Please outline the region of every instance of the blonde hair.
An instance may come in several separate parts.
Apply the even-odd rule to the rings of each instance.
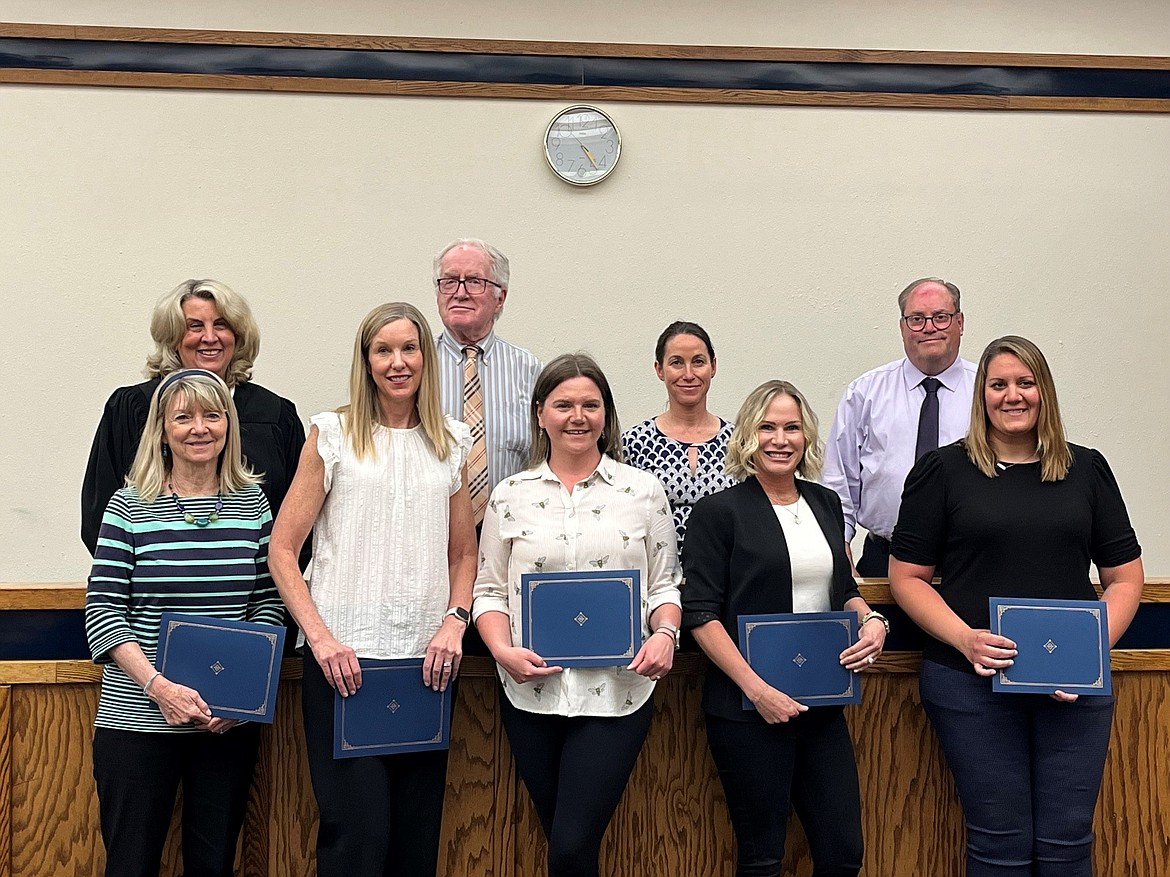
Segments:
[[[373,438],[375,427],[381,422],[376,386],[369,372],[368,352],[377,334],[389,323],[403,319],[409,320],[416,328],[423,357],[422,375],[415,404],[424,430],[430,441],[439,460],[446,460],[453,444],[453,438],[448,431],[442,411],[436,349],[432,332],[425,318],[419,310],[409,303],[393,302],[377,306],[363,319],[355,339],[349,384],[349,402],[336,410],[342,416],[342,429],[358,459],[373,457],[375,453]]]
[[[126,480],[127,485],[134,487],[143,502],[152,503],[162,492],[171,470],[173,459],[169,453],[164,456],[166,418],[174,402],[185,411],[198,408],[205,412],[221,412],[226,416],[228,424],[225,445],[219,456],[218,468],[221,493],[228,495],[262,481],[262,475],[253,471],[242,457],[240,428],[236,408],[227,384],[215,373],[201,369],[187,369],[175,372],[162,381],[152,396],[146,421],[134,460]]]
[[[1048,482],[1063,480],[1072,464],[1073,456],[1067,440],[1059,409],[1053,377],[1044,355],[1033,342],[1020,336],[1009,335],[993,340],[983,351],[977,369],[969,430],[963,443],[969,460],[987,477],[997,477],[997,456],[991,445],[985,390],[991,360],[1002,354],[1009,354],[1017,358],[1034,377],[1040,400],[1040,406],[1037,423],[1037,443],[1036,452],[1041,464],[1041,480]]]
[[[182,309],[182,304],[192,297],[210,301],[235,335],[235,345],[232,357],[227,369],[226,380],[230,387],[250,381],[252,369],[260,348],[260,333],[247,301],[224,284],[209,279],[199,280],[186,280],[159,299],[152,314],[150,329],[155,348],[148,356],[144,373],[147,378],[162,377],[183,367],[178,351],[179,344],[187,331],[187,319]]]
[[[794,400],[800,413],[801,427],[805,440],[805,448],[795,472],[807,480],[815,480],[820,474],[824,458],[824,445],[820,438],[818,419],[804,395],[791,383],[781,380],[772,380],[760,385],[749,394],[738,412],[728,446],[725,468],[727,473],[740,480],[757,474],[753,458],[759,449],[758,428],[765,419],[768,408],[777,396],[786,395]]]

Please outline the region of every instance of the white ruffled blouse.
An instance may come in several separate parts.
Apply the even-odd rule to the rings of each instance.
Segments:
[[[318,428],[317,448],[325,464],[324,482],[325,500],[314,526],[314,547],[310,591],[316,607],[333,635],[363,657],[383,659],[423,656],[447,609],[450,591],[448,556],[450,497],[461,487],[463,466],[472,444],[468,426],[447,416],[446,427],[455,440],[446,460],[439,460],[423,428],[399,429],[376,426],[374,436],[376,456],[359,461],[342,432],[340,414],[328,412],[311,417],[310,423]]]

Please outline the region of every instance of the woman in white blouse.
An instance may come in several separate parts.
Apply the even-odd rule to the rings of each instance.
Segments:
[[[305,654],[302,707],[310,772],[320,814],[316,864],[321,877],[382,877],[392,856],[395,874],[428,877],[435,875],[447,763],[446,750],[333,760],[333,693],[353,694],[362,684],[359,658],[423,657],[422,683],[442,691],[458,674],[475,570],[475,533],[464,464],[471,445],[470,429],[441,413],[434,337],[423,315],[410,304],[392,302],[373,309],[357,331],[351,368],[349,405],[314,417],[298,470],[273,531],[269,565],[281,595],[302,630],[301,641],[311,650]],[[297,553],[312,528],[316,537],[311,589],[297,566]]]
[[[529,469],[501,482],[493,492],[483,524],[473,617],[498,666],[505,697],[501,697],[501,717],[521,774],[548,839],[548,877],[597,877],[601,841],[627,782],[650,725],[654,684],[671,669],[681,615],[674,525],[663,489],[655,476],[621,463],[620,427],[608,382],[598,365],[588,356],[567,354],[550,362],[536,379],[530,416],[533,440]],[[541,656],[519,645],[519,584],[524,572],[639,568],[643,581],[642,616],[644,644],[627,667],[565,668],[548,666]]]

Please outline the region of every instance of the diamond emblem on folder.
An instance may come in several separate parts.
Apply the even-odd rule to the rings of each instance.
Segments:
[[[225,668],[218,660],[209,667],[217,677]]]
[[[393,713],[397,713],[395,712],[400,708],[400,704],[396,700],[392,700],[386,707]]]
[[[1050,638],[1044,645],[1045,650],[1050,654],[1056,650],[1057,646]]]
[[[793,659],[793,663],[795,663],[798,667],[802,667],[807,660],[802,654],[798,653]]]
[[[579,612],[577,616],[573,619],[578,623],[579,626],[583,626],[587,622],[588,618],[584,614],[583,612]]]

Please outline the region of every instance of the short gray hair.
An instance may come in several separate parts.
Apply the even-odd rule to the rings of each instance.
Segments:
[[[509,260],[500,250],[480,239],[472,238],[461,238],[452,242],[445,247],[433,258],[433,278],[436,282],[440,276],[442,259],[452,250],[461,246],[465,246],[478,250],[488,257],[491,267],[491,275],[490,279],[504,289],[508,288],[510,276]]]

